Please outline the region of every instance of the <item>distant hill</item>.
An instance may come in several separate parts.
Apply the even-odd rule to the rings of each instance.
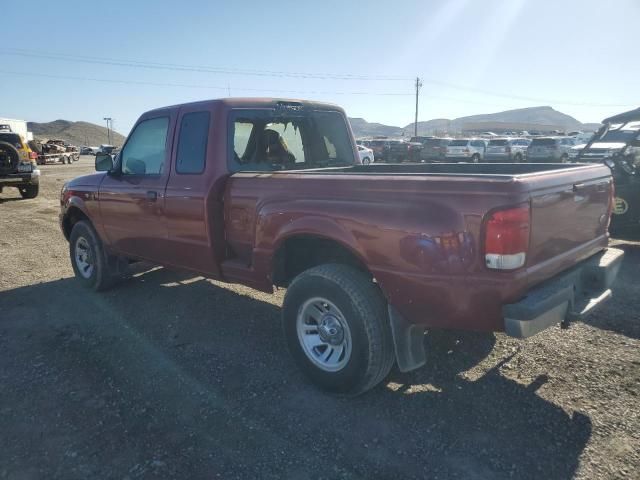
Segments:
[[[33,132],[34,138],[42,141],[50,139],[61,139],[77,146],[95,146],[108,143],[107,128],[84,121],[73,122],[65,120],[56,120],[46,123],[28,122],[28,130]],[[113,131],[111,133],[111,143],[117,146],[121,146],[125,140],[125,136]]]
[[[418,122],[418,134],[427,135],[442,132],[459,133],[465,130],[486,130],[490,131],[495,129],[504,130],[593,130],[597,129],[597,124],[584,124],[572,117],[547,106],[540,106],[506,111],[488,114],[476,115],[451,119],[436,119]],[[377,123],[369,123],[360,118],[350,119],[352,128],[356,137],[379,135],[396,136],[411,136],[414,131],[414,123],[401,127],[389,126]]]
[[[354,134],[358,137],[371,136],[387,136],[391,137],[402,136],[404,135],[404,129],[400,127],[390,126],[377,123],[370,123],[361,118],[348,118]]]

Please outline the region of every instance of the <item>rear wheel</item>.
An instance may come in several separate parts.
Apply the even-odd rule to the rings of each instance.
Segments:
[[[106,290],[122,279],[124,271],[120,269],[123,263],[120,259],[106,253],[100,240],[92,226],[87,221],[79,221],[74,225],[69,239],[71,263],[77,280],[84,286],[96,291]]]
[[[37,197],[39,192],[39,185],[37,184],[35,185],[25,185],[18,187],[20,193],[23,199],[32,199]]]
[[[568,154],[567,155],[566,153],[561,156],[561,163],[568,163],[569,159]]]
[[[479,163],[480,159],[480,155],[476,153],[472,155],[471,160],[474,163]]]
[[[514,160],[515,163],[521,163],[522,161],[522,155],[518,153],[518,154],[515,155]]]
[[[357,395],[372,388],[384,379],[389,372],[395,359],[385,300],[377,287],[369,276],[349,266],[338,264],[326,264],[307,270],[296,277],[288,288],[283,305],[283,325],[285,337],[290,352],[305,375],[316,385],[331,392]]]

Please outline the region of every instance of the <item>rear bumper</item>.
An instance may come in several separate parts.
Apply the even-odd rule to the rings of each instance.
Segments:
[[[622,250],[609,248],[582,262],[575,267],[529,290],[524,298],[516,303],[504,305],[502,310],[506,335],[518,338],[526,338],[559,323],[566,325],[571,321],[581,319],[593,311],[611,296],[610,288],[618,273],[624,254]]]
[[[22,173],[0,174],[0,186],[15,186],[29,184],[33,185],[39,183],[40,173],[40,169],[36,169],[31,172],[26,173]]]

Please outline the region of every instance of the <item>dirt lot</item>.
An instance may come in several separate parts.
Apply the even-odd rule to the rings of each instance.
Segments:
[[[325,395],[306,383],[289,358],[280,334],[279,311],[282,294],[272,296],[162,269],[142,269],[134,279],[102,295],[81,290],[72,277],[67,246],[57,226],[58,194],[64,180],[92,170],[92,157],[83,157],[77,164],[43,166],[41,197],[23,202],[12,188],[0,195],[0,479],[57,478],[192,478],[479,478],[637,478],[640,465],[640,243],[622,243],[627,255],[615,289],[615,299],[588,320],[564,332],[554,328],[524,342],[497,335],[430,332],[426,337],[429,365],[411,374],[392,373],[385,385],[354,400]]]

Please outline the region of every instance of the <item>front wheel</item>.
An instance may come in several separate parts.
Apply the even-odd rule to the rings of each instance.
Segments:
[[[471,161],[474,163],[479,163],[480,159],[480,155],[476,153],[477,154],[473,154],[472,158],[471,156]]]
[[[518,154],[516,154],[514,158],[514,162],[517,163],[521,163],[522,161],[522,155]]]
[[[40,185],[37,184],[33,185],[25,185],[18,187],[20,193],[23,199],[32,199],[37,197],[39,192],[39,186]]]
[[[379,289],[369,276],[349,266],[338,264],[326,264],[307,270],[296,277],[288,288],[283,305],[283,328],[288,348],[302,371],[314,384],[330,392],[356,395],[371,389],[386,377],[394,362],[394,349],[387,314],[386,303]]]
[[[71,262],[76,278],[84,286],[95,291],[106,290],[115,284],[123,275],[118,270],[118,259],[106,253],[96,232],[88,222],[80,221],[73,226],[69,240]]]

